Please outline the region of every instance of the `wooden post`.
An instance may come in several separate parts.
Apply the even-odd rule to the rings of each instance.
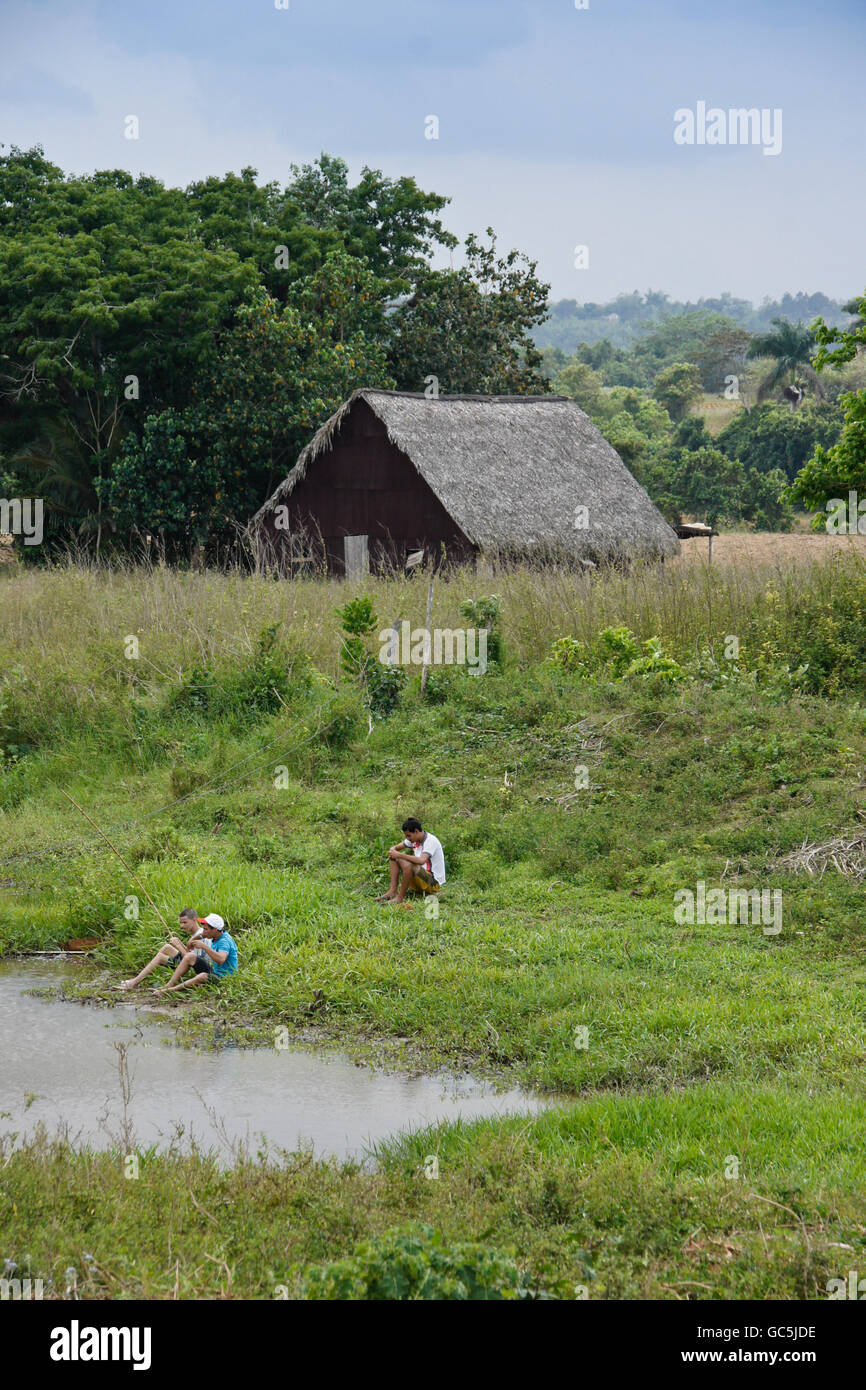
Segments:
[[[713,545],[713,536],[712,531],[708,538],[708,560],[709,564],[712,564]]]
[[[428,590],[426,616],[425,660],[422,668],[421,681],[421,694],[423,698],[426,687],[429,665],[428,659],[432,648],[432,616],[433,606],[434,576],[431,575]]]

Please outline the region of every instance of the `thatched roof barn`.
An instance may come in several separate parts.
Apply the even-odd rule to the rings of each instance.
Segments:
[[[421,550],[434,561],[467,559],[482,553],[540,561],[557,558],[577,563],[603,563],[640,557],[662,559],[679,551],[679,540],[589,417],[568,398],[552,396],[439,396],[361,388],[316,433],[285,480],[252,520],[251,530],[260,558],[285,569],[324,559],[333,572],[352,574],[390,562],[403,566],[411,553]]]

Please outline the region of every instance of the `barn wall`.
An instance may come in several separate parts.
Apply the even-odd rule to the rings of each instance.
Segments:
[[[322,558],[322,546],[330,571],[342,574],[344,566],[343,538],[347,535],[368,535],[371,567],[375,571],[390,561],[402,566],[409,551],[423,547],[438,557],[444,547],[450,562],[471,557],[476,551],[406,456],[389,441],[384,426],[365,401],[358,401],[343,424],[334,446],[311,463],[305,476],[287,500],[289,533],[304,532],[317,539],[317,558]],[[288,548],[287,532],[275,529],[273,513],[264,520],[269,544],[278,552]]]

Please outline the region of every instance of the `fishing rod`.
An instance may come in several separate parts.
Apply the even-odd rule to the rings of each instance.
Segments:
[[[121,862],[132,879],[140,889],[156,913],[169,935],[170,929],[163,915],[144,885],[109,838],[101,829],[87,812],[75,801],[73,797],[62,788],[58,788],[63,796],[72,804],[97,832]]]

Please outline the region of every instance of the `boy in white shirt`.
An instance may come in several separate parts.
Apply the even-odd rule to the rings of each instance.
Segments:
[[[404,841],[393,846],[388,851],[390,875],[389,891],[376,900],[381,903],[389,902],[399,906],[412,906],[404,902],[408,893],[438,893],[446,878],[443,846],[437,837],[424,831],[419,820],[410,816],[403,824]]]

